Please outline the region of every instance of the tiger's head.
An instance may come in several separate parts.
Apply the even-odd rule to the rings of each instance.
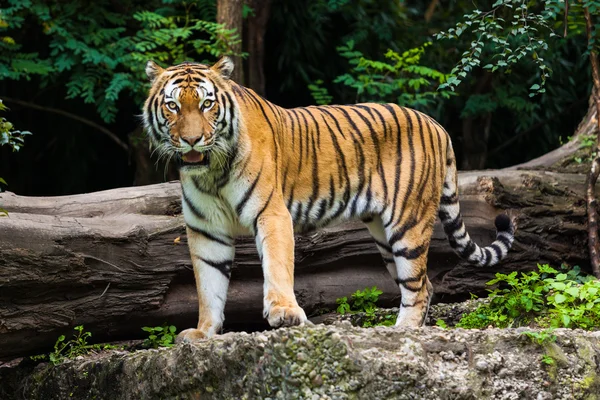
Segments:
[[[233,71],[233,63],[230,58],[224,57],[211,67],[202,64],[187,62],[163,69],[153,61],[148,61],[145,72],[153,85],[144,106],[143,119],[151,141],[160,157],[176,157],[183,169],[208,169],[212,167],[223,167],[232,151],[232,142],[237,130],[236,103],[230,94],[231,84],[230,77]]]

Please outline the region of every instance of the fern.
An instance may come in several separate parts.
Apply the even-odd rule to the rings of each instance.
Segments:
[[[145,78],[144,67],[149,58],[166,65],[187,60],[207,61],[225,54],[232,54],[233,44],[240,41],[239,34],[216,23],[216,6],[214,1],[204,0],[189,1],[179,0],[164,0],[147,4],[129,4],[132,9],[126,14],[113,12],[102,2],[68,2],[37,0],[9,0],[0,17],[0,79],[17,80],[39,76],[42,88],[62,77],[65,82],[65,98],[82,99],[85,103],[94,105],[99,116],[107,123],[114,122],[118,111],[117,102],[122,96],[129,96],[141,106],[149,85]],[[23,51],[21,45],[12,39],[19,34],[25,20],[38,20],[37,29],[47,37],[49,43],[47,55]]]
[[[451,95],[450,91],[436,90],[438,86],[446,81],[447,75],[431,68],[419,65],[428,43],[420,47],[407,50],[401,54],[389,49],[385,54],[386,61],[371,60],[364,57],[362,53],[354,48],[354,41],[349,41],[346,45],[338,47],[338,51],[341,56],[347,59],[352,68],[348,73],[339,76],[333,81],[354,89],[356,94],[356,102],[366,101],[383,102],[395,102],[401,105],[416,108],[424,108],[439,98],[447,98]]]

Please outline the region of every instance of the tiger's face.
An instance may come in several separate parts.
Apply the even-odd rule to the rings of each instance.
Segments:
[[[229,89],[227,82],[233,70],[233,64],[230,59],[224,58],[211,67],[194,63],[185,63],[164,69],[151,61],[147,63],[146,72],[153,85],[144,108],[144,122],[152,142],[160,156],[170,158],[174,156],[181,160],[182,168],[193,169],[214,166],[214,164],[222,165],[223,157],[227,155],[230,137],[230,125],[227,121],[231,119],[232,105],[228,104],[228,97],[221,95]],[[216,162],[210,158],[217,158]]]

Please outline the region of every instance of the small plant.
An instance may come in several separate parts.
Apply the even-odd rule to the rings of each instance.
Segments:
[[[443,329],[447,329],[448,328],[447,324],[444,320],[440,319],[437,319],[436,322],[436,326],[437,326]]]
[[[142,330],[149,333],[148,338],[144,341],[143,345],[150,348],[169,347],[173,347],[176,335],[176,327],[172,325],[164,324],[163,326],[151,327],[143,327]]]
[[[543,364],[550,365],[554,365],[555,363],[555,361],[553,357],[547,354],[543,354],[541,360]]]
[[[391,326],[395,324],[395,316],[390,314],[382,316],[382,320],[376,314],[377,308],[376,303],[383,292],[375,286],[371,288],[366,288],[363,290],[358,290],[351,295],[350,302],[347,297],[338,298],[336,302],[338,305],[337,312],[343,315],[349,313],[364,313],[364,318],[361,319],[361,325],[364,327],[370,327],[378,325]]]
[[[486,284],[491,285],[498,284],[502,287],[490,291],[490,302],[479,307],[474,312],[464,315],[456,327],[469,328],[483,328],[491,325],[497,327],[528,326],[534,324],[543,327],[556,328],[560,327],[590,329],[600,324],[600,282],[592,277],[581,274],[581,270],[577,266],[565,272],[557,270],[547,265],[538,265],[538,270],[527,273],[496,274],[496,278]]]
[[[521,333],[528,337],[535,343],[539,345],[543,345],[547,343],[554,342],[558,339],[553,333],[554,329],[550,328],[551,329],[545,329],[539,332],[533,331],[528,331]]]
[[[83,325],[74,327],[75,334],[67,341],[65,335],[59,336],[54,346],[54,351],[47,356],[51,364],[58,365],[66,359],[71,359],[79,356],[88,354],[92,352],[117,348],[116,346],[105,344],[88,344],[88,339],[92,336],[91,332],[85,331]],[[39,355],[37,356],[32,356],[31,359],[36,360],[43,360],[47,357],[44,355]]]

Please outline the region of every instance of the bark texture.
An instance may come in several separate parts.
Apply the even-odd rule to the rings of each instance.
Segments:
[[[265,87],[266,83],[264,69],[264,63],[265,55],[264,42],[268,21],[270,16],[271,0],[251,0],[250,5],[254,12],[254,15],[248,18],[247,29],[247,43],[249,56],[248,59],[248,74],[247,85],[261,96],[265,96]]]
[[[600,339],[596,333],[560,329],[553,332],[557,339],[540,345],[515,329],[461,330],[445,330],[430,327],[412,330],[380,327],[365,329],[342,323],[331,326],[306,326],[253,334],[231,333],[195,344],[179,345],[169,349],[139,351],[132,353],[115,351],[68,361],[57,366],[43,365],[0,370],[0,396],[4,399],[111,399],[406,399],[595,399],[600,387],[597,361],[600,357]],[[552,358],[553,364],[547,365],[542,360]]]
[[[243,28],[243,17],[242,13],[244,1],[242,0],[217,0],[217,23],[224,24],[227,29],[235,29],[240,38],[240,42],[232,46],[231,51],[235,54],[241,54],[242,48],[242,44],[241,40]],[[244,85],[244,78],[242,60],[240,56],[232,56],[232,59],[235,65],[231,79],[240,84]]]
[[[180,187],[178,181],[164,184],[120,189],[74,196],[35,198],[17,196],[11,193],[0,193],[0,205],[9,211],[9,216],[0,220],[0,359],[48,350],[61,333],[70,333],[75,325],[82,324],[100,341],[144,336],[141,327],[160,325],[167,321],[181,329],[197,324],[197,300],[180,205]],[[482,293],[495,272],[532,269],[539,263],[579,265],[588,268],[584,175],[550,173],[538,171],[477,171],[459,174],[462,214],[471,236],[477,243],[487,245],[494,239],[493,218],[503,209],[511,209],[519,224],[513,249],[500,265],[485,270],[462,263],[451,249],[438,222],[429,253],[428,273],[436,292],[436,301],[464,299],[471,293]],[[387,273],[375,245],[361,223],[345,223],[296,238],[296,272],[295,287],[299,302],[311,316],[336,307],[335,299],[375,284],[383,290],[381,306],[398,306],[400,292]],[[240,239],[226,309],[226,330],[265,328],[262,316],[262,272],[252,239]]]

